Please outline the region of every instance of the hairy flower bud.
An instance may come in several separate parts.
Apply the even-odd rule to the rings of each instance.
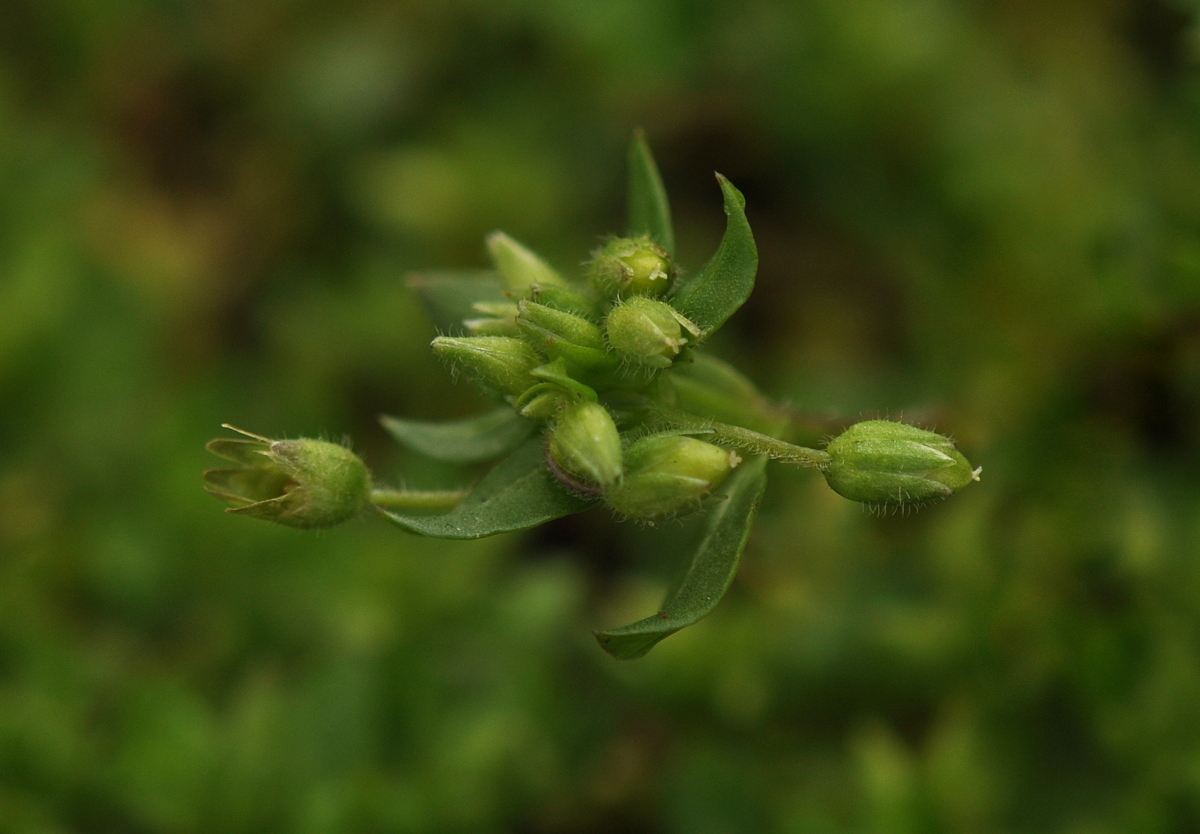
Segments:
[[[543,363],[541,357],[520,338],[501,336],[481,336],[451,337],[439,336],[432,341],[431,346],[437,355],[465,373],[487,390],[503,396],[518,396],[537,382],[528,372]]]
[[[623,469],[621,441],[613,418],[602,405],[592,402],[585,402],[568,407],[557,418],[549,442],[549,460],[555,473],[567,485],[581,492],[606,491],[621,481]]]
[[[561,285],[565,283],[563,278],[550,266],[537,255],[504,233],[496,230],[487,237],[487,247],[497,270],[509,288],[524,293],[532,284],[553,285]]]
[[[562,286],[547,284],[532,284],[524,295],[526,299],[554,309],[591,319],[598,314],[598,302],[594,296],[575,287]]]
[[[621,357],[640,365],[657,368],[669,367],[681,349],[690,340],[684,334],[685,326],[695,338],[700,330],[665,302],[635,295],[613,308],[606,319],[605,327],[609,345]]]
[[[636,295],[659,297],[670,287],[673,271],[669,253],[646,235],[635,238],[619,238],[609,241],[595,256],[589,267],[589,279],[595,289],[605,298],[620,298]]]
[[[694,438],[676,434],[646,436],[628,446],[625,455],[625,477],[619,485],[604,496],[615,511],[632,518],[649,519],[675,514],[694,507],[720,485],[741,460],[737,453]]]
[[[883,507],[914,505],[946,497],[979,478],[980,468],[973,469],[951,440],[941,435],[904,424],[882,420],[872,420],[854,424],[829,444],[826,450],[831,460],[822,470],[831,488],[844,497],[867,504]]]
[[[585,318],[533,302],[523,300],[519,304],[519,312],[516,322],[526,340],[539,351],[552,359],[563,359],[570,371],[586,379],[615,369],[618,364],[615,357],[606,352],[602,332],[597,325]]]
[[[350,449],[335,443],[309,439],[275,441],[227,426],[251,439],[214,439],[205,448],[219,456],[238,463],[238,467],[208,470],[204,475],[207,491],[235,505],[226,511],[300,528],[320,528],[337,524],[357,516],[370,501],[371,479],[365,465]]]

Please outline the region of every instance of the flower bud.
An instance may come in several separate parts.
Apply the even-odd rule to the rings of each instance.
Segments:
[[[596,290],[605,298],[620,298],[636,295],[659,297],[669,288],[673,275],[673,269],[668,252],[645,235],[636,238],[619,238],[609,241],[595,256],[589,267],[589,279]]]
[[[472,309],[485,315],[475,318],[463,319],[463,325],[472,336],[503,336],[520,337],[520,331],[516,323],[516,317],[518,313],[517,303],[507,302],[477,302],[472,305]]]
[[[742,459],[734,452],[688,436],[667,434],[644,437],[629,446],[625,454],[625,479],[605,496],[614,510],[628,517],[648,519],[675,514],[693,507],[720,485]]]
[[[536,303],[522,300],[519,304],[520,311],[516,320],[517,324],[528,343],[552,360],[562,358],[566,363],[570,371],[586,378],[615,369],[618,364],[615,357],[606,352],[602,332],[597,325],[585,318]]]
[[[495,266],[510,289],[525,292],[532,284],[553,285],[561,285],[565,283],[562,277],[550,266],[537,255],[504,233],[496,230],[487,237],[486,244]]]
[[[331,526],[353,518],[370,502],[371,477],[361,460],[348,448],[331,442],[308,439],[274,441],[226,425],[250,440],[224,438],[211,441],[206,449],[241,466],[205,471],[206,489],[217,497],[236,505],[226,510],[297,528],[318,528]]]
[[[684,336],[682,324],[693,325],[666,303],[635,295],[613,308],[606,319],[605,327],[609,345],[620,356],[637,364],[657,368],[665,368],[670,366],[682,347],[688,343],[688,337]]]
[[[974,469],[949,438],[905,424],[882,420],[872,420],[856,423],[828,444],[827,450],[831,460],[822,468],[827,481],[834,491],[849,499],[881,507],[913,505],[944,498],[979,478],[980,469]]]
[[[598,310],[598,302],[592,295],[573,287],[544,284],[533,284],[525,293],[526,299],[554,309],[590,319],[596,317]]]
[[[543,363],[541,357],[520,338],[501,336],[481,336],[451,337],[439,336],[430,344],[437,355],[465,373],[486,389],[504,396],[518,396],[537,381],[528,372]]]
[[[610,414],[602,405],[592,402],[584,402],[569,407],[562,412],[557,419],[549,441],[549,461],[556,475],[568,486],[582,492],[606,491],[619,482],[622,476],[622,447],[617,428]]]

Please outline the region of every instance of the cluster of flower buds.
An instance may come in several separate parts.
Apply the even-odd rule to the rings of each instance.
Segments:
[[[615,421],[607,409],[598,403],[586,402],[565,408],[557,416],[550,432],[547,450],[549,466],[562,483],[580,494],[602,496],[612,508],[623,516],[645,520],[680,514],[695,508],[718,487],[742,460],[734,451],[676,432],[652,434],[634,440],[624,447]]]
[[[644,519],[675,514],[696,506],[720,484],[740,459],[735,453],[691,436],[673,435],[624,439],[612,412],[602,402],[622,392],[649,390],[658,374],[687,357],[686,349],[700,342],[704,331],[670,304],[675,271],[670,254],[648,236],[612,239],[602,246],[587,265],[585,281],[569,281],[518,242],[498,231],[487,239],[493,263],[504,284],[504,301],[475,302],[472,310],[481,315],[462,321],[469,335],[436,337],[431,345],[436,354],[491,395],[511,403],[523,417],[548,424],[547,461],[558,480],[580,494],[602,496],[622,515]]]
[[[538,421],[554,421],[562,410],[581,400],[594,400],[618,389],[646,388],[657,373],[686,357],[685,349],[698,343],[704,332],[669,304],[675,271],[669,253],[648,236],[612,239],[597,251],[586,269],[586,281],[569,281],[518,242],[498,231],[489,237],[488,246],[495,268],[504,281],[506,300],[474,303],[473,310],[481,315],[463,320],[468,336],[440,336],[431,343],[435,353],[490,394],[507,400],[525,416]]]

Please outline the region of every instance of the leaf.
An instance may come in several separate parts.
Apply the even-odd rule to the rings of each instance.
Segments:
[[[706,521],[704,534],[690,566],[681,583],[657,614],[621,628],[596,633],[597,639],[604,650],[617,659],[635,659],[643,656],[660,641],[681,629],[693,624],[710,612],[724,595],[735,577],[766,483],[765,469],[766,458],[750,459],[732,474],[722,492],[725,497],[713,510]]]
[[[424,302],[436,327],[444,334],[457,334],[463,332],[463,319],[478,318],[479,312],[471,306],[477,302],[503,302],[507,300],[503,294],[505,286],[498,273],[490,270],[440,270],[410,274],[406,279],[408,286],[418,293]]]
[[[461,504],[446,514],[434,516],[406,515],[379,509],[380,513],[402,528],[418,534],[444,539],[474,539],[527,528],[587,509],[595,500],[572,494],[558,483],[545,464],[542,438],[536,437],[528,440],[484,477]]]
[[[752,232],[744,212],[745,200],[741,193],[722,175],[716,174],[723,193],[727,227],[719,248],[707,265],[698,273],[678,287],[671,301],[676,310],[703,328],[707,335],[715,331],[742,305],[752,292],[758,263],[757,251]]]
[[[645,137],[644,131],[637,129],[629,149],[628,233],[630,237],[646,234],[673,255],[675,246],[673,229],[668,198],[657,167]]]
[[[504,406],[480,415],[456,421],[432,422],[401,419],[385,415],[379,418],[385,428],[401,445],[439,461],[468,464],[493,460],[514,449],[535,430],[535,424],[519,415],[510,406]]]

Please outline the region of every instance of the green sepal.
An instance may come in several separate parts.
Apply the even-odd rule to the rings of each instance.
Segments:
[[[690,566],[680,584],[657,614],[621,628],[594,633],[601,647],[616,659],[635,659],[643,656],[660,641],[709,614],[729,588],[736,574],[766,483],[765,458],[756,458],[746,462],[729,477],[721,493],[725,498],[715,505],[706,521],[704,534]]]
[[[494,460],[511,451],[535,431],[535,424],[517,414],[512,408],[505,406],[479,415],[455,421],[433,422],[401,419],[385,415],[380,416],[380,423],[400,444],[430,458],[445,462],[467,464]]]
[[[497,303],[509,301],[504,295],[505,285],[499,274],[491,270],[444,270],[409,274],[406,279],[407,285],[417,293],[424,303],[436,328],[442,333],[455,334],[464,332],[463,320],[477,318],[479,314],[476,303]]]
[[[533,527],[548,521],[586,510],[595,500],[575,495],[559,484],[546,465],[543,440],[537,437],[529,439],[488,473],[456,508],[442,515],[430,516],[408,515],[377,508],[380,513],[395,524],[411,532],[431,537],[449,539],[474,539]]]
[[[635,133],[628,152],[629,177],[628,196],[628,237],[648,235],[673,257],[675,248],[674,234],[668,198],[656,164],[643,132],[640,128]]]
[[[724,199],[724,209],[727,216],[727,228],[718,250],[704,268],[689,279],[683,280],[670,300],[675,309],[702,328],[707,336],[717,330],[746,300],[752,292],[758,263],[757,251],[752,232],[745,215],[745,201],[743,195],[722,175],[716,174]]]

